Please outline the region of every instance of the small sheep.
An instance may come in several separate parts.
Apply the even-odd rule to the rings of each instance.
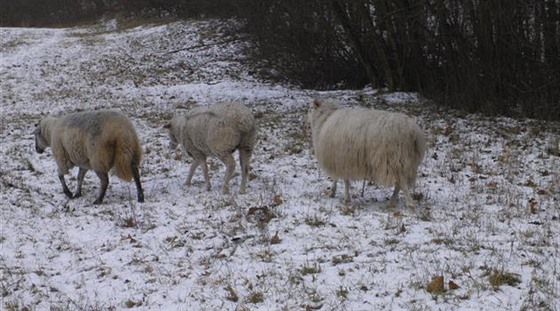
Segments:
[[[202,166],[207,191],[211,190],[210,180],[206,160],[208,156],[216,157],[226,165],[226,170],[222,190],[224,194],[229,193],[229,182],[234,173],[235,163],[232,153],[238,148],[241,171],[241,183],[239,193],[245,193],[249,170],[249,165],[256,139],[256,129],[255,120],[249,108],[240,103],[222,103],[210,106],[199,106],[192,109],[185,115],[176,116],[163,127],[169,130],[170,146],[174,150],[180,143],[185,152],[192,156],[194,160],[190,167],[186,183],[190,187],[194,172],[198,166]]]
[[[411,118],[399,113],[394,113],[376,110],[341,108],[334,103],[316,100],[311,105],[308,115],[308,120],[311,126],[313,149],[320,165],[333,180],[331,197],[335,196],[337,179],[343,179],[345,183],[345,202],[350,202],[349,189],[349,180],[369,180],[385,186],[395,186],[393,194],[389,202],[389,207],[393,207],[396,202],[398,193],[402,187],[407,207],[414,208],[409,190],[414,186],[418,168],[423,159],[426,148],[425,139],[422,131]]]
[[[134,179],[137,190],[138,202],[144,202],[144,196],[140,181],[140,177],[138,168],[142,155],[140,143],[134,127],[128,118],[118,112],[110,111],[95,111],[69,114],[59,118],[51,117],[44,118],[37,126],[34,132],[36,150],[40,155],[47,147],[51,148],[58,167],[58,176],[62,184],[64,194],[70,198],[76,198],[81,196],[81,192],[83,180],[88,170],[92,169],[100,179],[101,187],[98,195],[93,204],[102,204],[109,182],[108,173],[114,166],[116,175],[120,178],[127,181]],[[64,176],[74,166],[79,166],[77,190],[73,195],[68,188]]]

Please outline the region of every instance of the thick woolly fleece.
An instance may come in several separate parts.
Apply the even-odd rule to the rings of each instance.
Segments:
[[[321,167],[334,180],[332,197],[336,188],[336,179],[344,179],[346,184],[345,201],[349,202],[349,180],[368,180],[384,186],[395,186],[395,190],[389,205],[394,206],[398,192],[402,189],[408,206],[413,207],[409,191],[415,184],[418,168],[422,161],[426,150],[426,145],[423,132],[413,120],[403,114],[383,111],[359,108],[354,109],[342,108],[331,102],[316,100],[311,105],[308,116],[311,127],[314,153]]]
[[[254,148],[257,130],[254,117],[250,109],[241,103],[221,103],[210,106],[199,106],[192,109],[186,114],[176,116],[164,127],[169,129],[170,147],[174,148],[180,143],[185,152],[192,156],[194,160],[190,167],[187,179],[187,185],[191,185],[193,174],[197,167],[202,165],[206,188],[209,192],[211,188],[206,161],[207,156],[216,157],[226,165],[226,170],[222,189],[222,193],[229,193],[229,182],[235,171],[235,162],[232,154],[235,150],[239,150],[239,155],[242,178],[239,193],[245,193],[248,178],[250,161]]]
[[[142,151],[139,139],[134,127],[128,118],[120,113],[113,111],[94,111],[69,114],[58,118],[52,117],[46,117],[38,125],[35,131],[36,151],[42,153],[46,147],[50,147],[57,164],[59,176],[65,194],[71,198],[80,196],[83,179],[88,170],[93,170],[101,180],[100,192],[94,204],[102,203],[108,183],[108,173],[114,166],[116,175],[122,179],[128,181],[134,178],[137,188],[139,203],[144,200],[140,182],[138,169],[142,156]],[[80,170],[78,176],[78,187],[76,193],[72,194],[68,189],[63,176],[74,166],[78,166]]]

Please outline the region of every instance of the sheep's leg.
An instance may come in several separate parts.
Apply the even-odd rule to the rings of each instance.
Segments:
[[[88,171],[88,169],[80,167],[79,170],[77,178],[77,188],[75,193],[73,197],[75,198],[80,197],[81,197],[82,193],[81,194],[83,182],[85,176]]]
[[[61,182],[64,194],[69,198],[72,199],[73,197],[73,195],[69,189],[67,185],[63,174],[59,173],[58,177]]]
[[[186,184],[187,186],[191,186],[192,184],[192,178],[196,169],[197,169],[200,164],[200,160],[196,159],[195,158],[189,169],[189,172],[187,177]]]
[[[133,175],[134,180],[136,185],[138,202],[142,203],[143,201],[144,203],[144,195],[140,180],[140,176],[138,168],[136,164],[132,162],[131,167],[131,168]]]
[[[336,196],[337,186],[337,180],[335,179],[333,179],[333,182],[331,188],[331,192],[330,197],[333,198]]]
[[[242,148],[239,151],[240,158],[240,162],[242,178],[239,193],[244,194],[246,191],[246,186],[248,178],[249,172],[249,168],[250,168],[249,164],[251,156],[251,150],[247,150]]]
[[[228,155],[220,157],[220,159],[226,166],[226,171],[225,173],[224,180],[222,188],[222,193],[225,194],[229,194],[229,182],[232,177],[233,177],[235,168],[235,162],[233,157],[230,153]]]
[[[389,201],[388,206],[390,208],[396,207],[395,206],[396,202],[398,199],[398,193],[399,193],[401,188],[399,184],[396,184],[392,195]]]
[[[346,179],[344,180],[345,188],[345,195],[344,200],[346,204],[350,203],[351,199],[350,194],[350,180]]]
[[[97,176],[100,180],[100,190],[97,199],[92,203],[96,205],[101,204],[104,198],[109,182],[109,178],[107,173],[98,172],[96,171]]]
[[[207,191],[211,191],[211,186],[207,162],[205,157],[201,162],[206,188]]]
[[[404,197],[405,197],[405,201],[408,208],[412,209],[414,208],[414,204],[411,197],[408,185],[404,184],[402,188]]]

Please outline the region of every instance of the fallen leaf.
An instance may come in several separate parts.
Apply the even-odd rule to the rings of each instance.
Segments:
[[[276,206],[277,206],[283,203],[283,200],[281,196],[279,195],[275,195],[273,198],[273,205]]]
[[[460,286],[456,284],[456,283],[451,280],[448,282],[448,286],[450,290],[455,290],[460,288]]]
[[[436,276],[432,278],[432,280],[427,286],[426,290],[430,293],[441,293],[445,292],[444,283],[444,277],[442,276]]]

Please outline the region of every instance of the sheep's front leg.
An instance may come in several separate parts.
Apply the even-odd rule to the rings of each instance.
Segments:
[[[200,163],[199,160],[195,159],[194,159],[189,169],[189,171],[186,182],[184,183],[188,186],[191,186],[192,184],[192,178],[196,170]]]
[[[134,180],[136,185],[137,190],[137,194],[138,202],[142,203],[143,201],[144,203],[144,195],[140,180],[140,176],[139,171],[137,165],[133,163],[131,166],[132,171]]]
[[[92,203],[96,205],[101,204],[104,198],[109,182],[108,173],[96,172],[97,175],[100,180],[100,188],[99,193],[97,199]]]
[[[66,196],[71,199],[74,197],[72,193],[69,189],[67,185],[64,177],[74,165],[69,159],[68,155],[62,150],[64,152],[56,152],[54,147],[53,150],[53,155],[55,155],[55,159],[57,164],[58,170],[58,177],[62,185],[63,191]]]
[[[59,173],[58,177],[61,182],[64,194],[69,198],[72,199],[73,197],[73,195],[69,189],[66,183],[64,176],[64,174],[60,173]]]
[[[75,193],[73,197],[75,197],[73,198],[81,197],[82,193],[81,194],[83,182],[85,176],[88,171],[89,170],[81,167],[80,166],[77,178],[77,188]]]
[[[222,193],[224,194],[228,194],[230,193],[229,188],[229,182],[233,176],[234,175],[235,167],[235,162],[233,157],[230,153],[228,155],[220,157],[220,159],[226,166],[226,170],[224,178],[224,180],[222,188]]]

